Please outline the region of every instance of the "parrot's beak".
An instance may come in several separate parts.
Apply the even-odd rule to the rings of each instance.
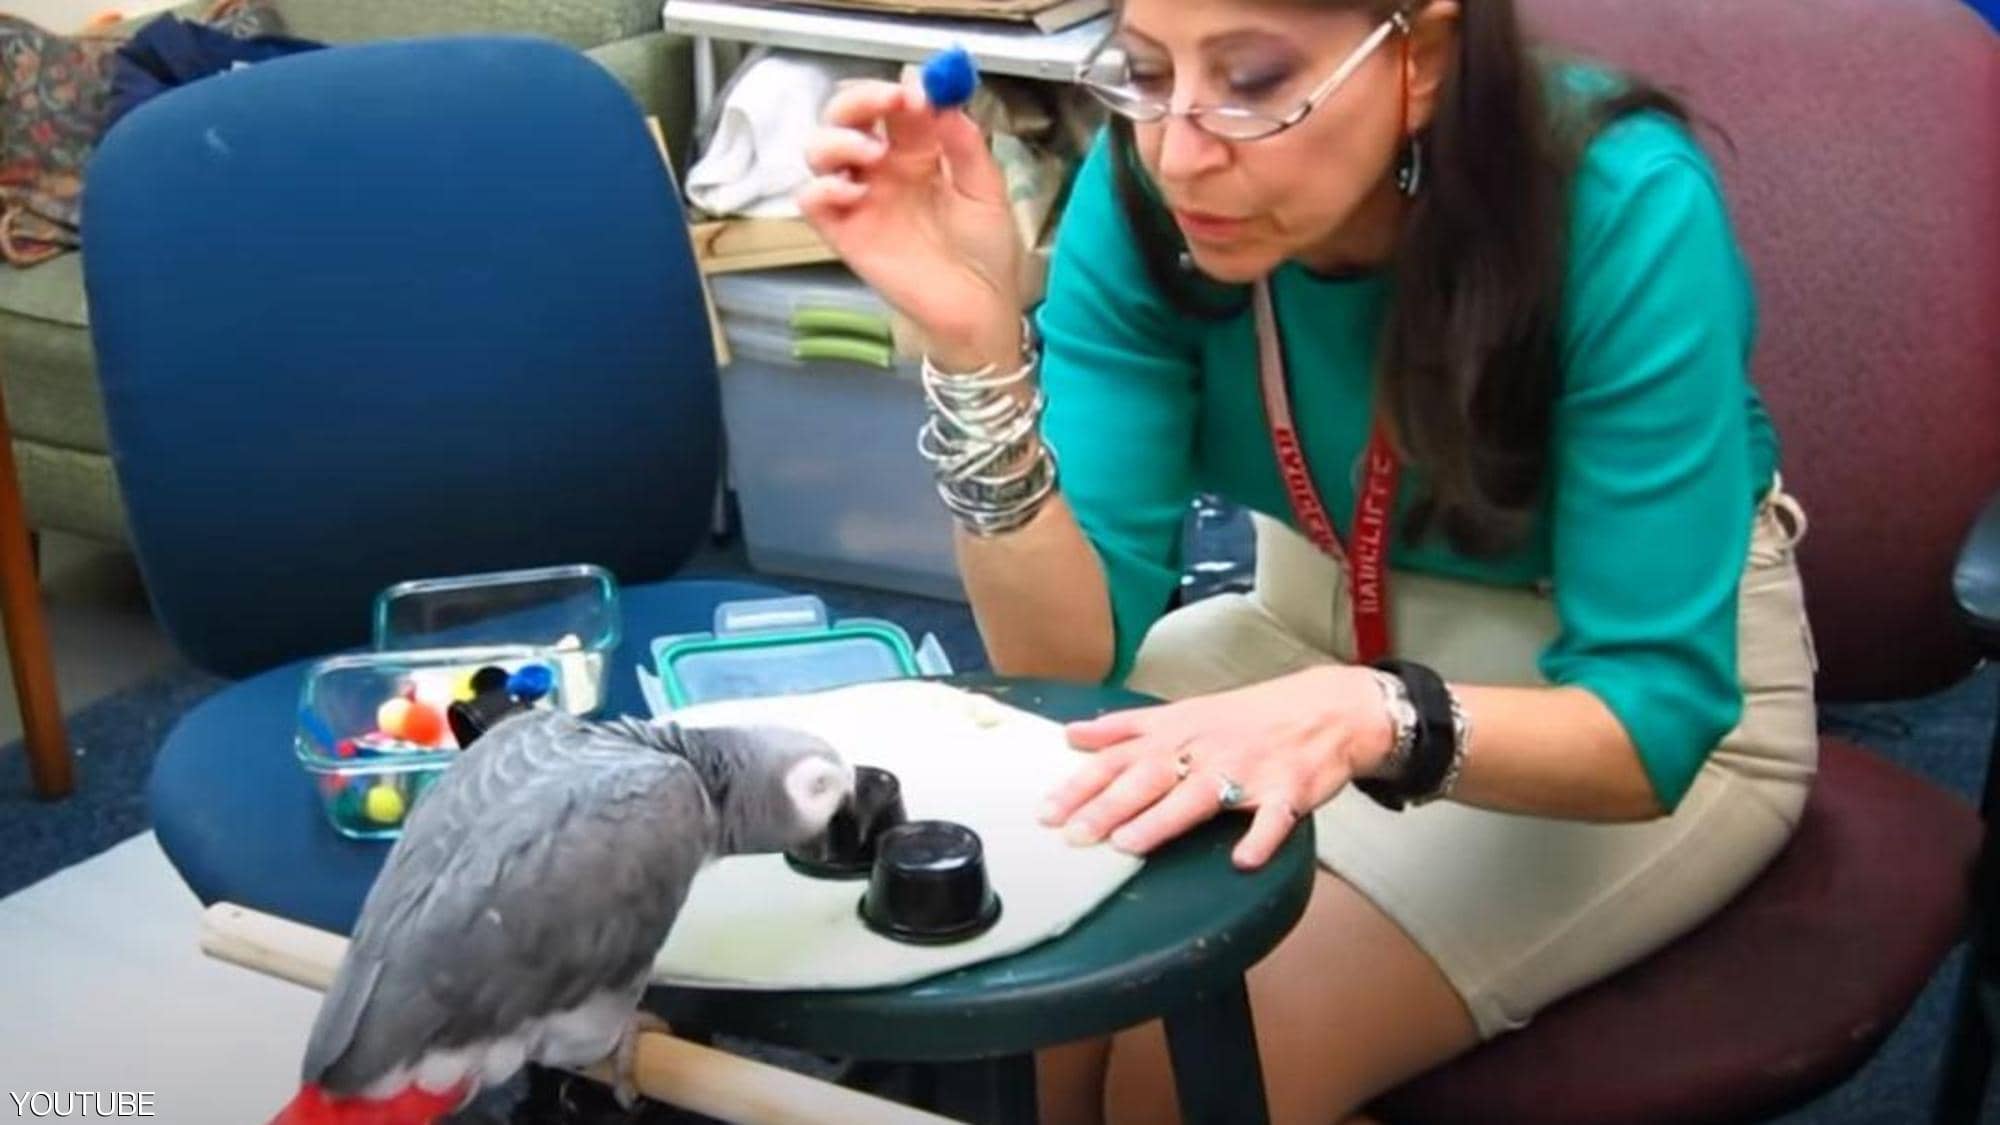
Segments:
[[[845,772],[845,786],[839,803],[827,830],[832,832],[834,823],[853,823],[857,821],[858,813],[858,792],[855,771],[850,765]]]

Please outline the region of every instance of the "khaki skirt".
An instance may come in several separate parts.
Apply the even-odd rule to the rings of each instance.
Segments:
[[[1759,505],[1740,589],[1738,664],[1745,702],[1741,723],[1718,745],[1673,815],[1645,823],[1605,825],[1490,812],[1446,801],[1392,814],[1350,788],[1314,814],[1319,860],[1378,906],[1436,961],[1466,1004],[1484,1038],[1523,1026],[1546,1004],[1631,964],[1698,924],[1743,888],[1776,855],[1797,824],[1816,766],[1818,744],[1813,691],[1814,659],[1793,550],[1804,530],[1803,514],[1780,487]],[[1353,660],[1354,642],[1342,568],[1289,528],[1259,515],[1255,591],[1206,599],[1165,616],[1145,637],[1127,685],[1168,700],[1243,686],[1325,662]],[[1393,574],[1392,629],[1399,655],[1431,665],[1450,681],[1502,685],[1539,685],[1537,657],[1558,630],[1551,596],[1533,591],[1503,590],[1423,575]]]

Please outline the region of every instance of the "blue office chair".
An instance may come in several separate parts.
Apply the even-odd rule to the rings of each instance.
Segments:
[[[708,530],[718,472],[718,389],[707,321],[677,190],[632,100],[597,64],[556,43],[512,37],[370,43],[285,58],[192,84],[145,104],[109,131],[88,173],[85,274],[114,457],[140,567],[164,629],[190,659],[225,676],[258,673],[213,695],[179,722],[160,751],[148,794],[161,846],[202,901],[228,900],[342,931],[383,846],[334,835],[290,750],[306,659],[367,639],[374,592],[399,579],[582,561],[609,567],[625,585],[625,647],[612,658],[610,709],[643,711],[632,672],[651,636],[708,630],[719,601],[782,594],[750,583],[668,581]],[[249,850],[248,838],[287,845]]]
[[[685,562],[709,523],[718,471],[718,399],[709,331],[677,190],[633,101],[604,70],[572,50],[536,39],[466,38],[375,43],[281,59],[193,84],[145,104],[108,133],[88,173],[85,277],[114,459],[140,567],[166,632],[195,663],[229,676],[365,639],[373,592],[401,578],[574,561],[599,562],[627,583],[665,577]]]

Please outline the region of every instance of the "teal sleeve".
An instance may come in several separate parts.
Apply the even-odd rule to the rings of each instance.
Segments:
[[[1737,724],[1743,706],[1737,672],[1737,605],[1752,516],[1747,360],[1755,325],[1752,293],[1714,175],[1690,138],[1661,119],[1639,118],[1613,127],[1595,143],[1579,174],[1561,341],[1564,385],[1555,420],[1552,496],[1553,577],[1560,632],[1540,660],[1546,680],[1589,690],[1605,703],[1629,733],[1663,808],[1675,808],[1714,746]]]
[[[1146,631],[1162,615],[1179,580],[1181,522],[1193,493],[1193,444],[1199,371],[1189,334],[1148,278],[1115,193],[1108,146],[1102,136],[1080,169],[1053,249],[1046,298],[1036,315],[1043,346],[1042,380],[1048,400],[1043,433],[1058,459],[1062,491],[1101,562],[1108,582],[1115,633],[1115,656],[1110,682],[1121,682]]]

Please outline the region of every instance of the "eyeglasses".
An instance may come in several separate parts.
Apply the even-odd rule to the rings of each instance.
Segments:
[[[1247,141],[1268,138],[1297,125],[1352,77],[1357,70],[1393,34],[1408,34],[1411,28],[1409,10],[1404,8],[1383,21],[1320,85],[1290,111],[1280,115],[1236,105],[1193,106],[1174,110],[1169,97],[1147,92],[1141,87],[1148,79],[1135,77],[1132,62],[1124,46],[1109,38],[1079,65],[1075,80],[1113,112],[1138,123],[1155,123],[1170,117],[1183,117],[1208,134],[1229,141]]]

